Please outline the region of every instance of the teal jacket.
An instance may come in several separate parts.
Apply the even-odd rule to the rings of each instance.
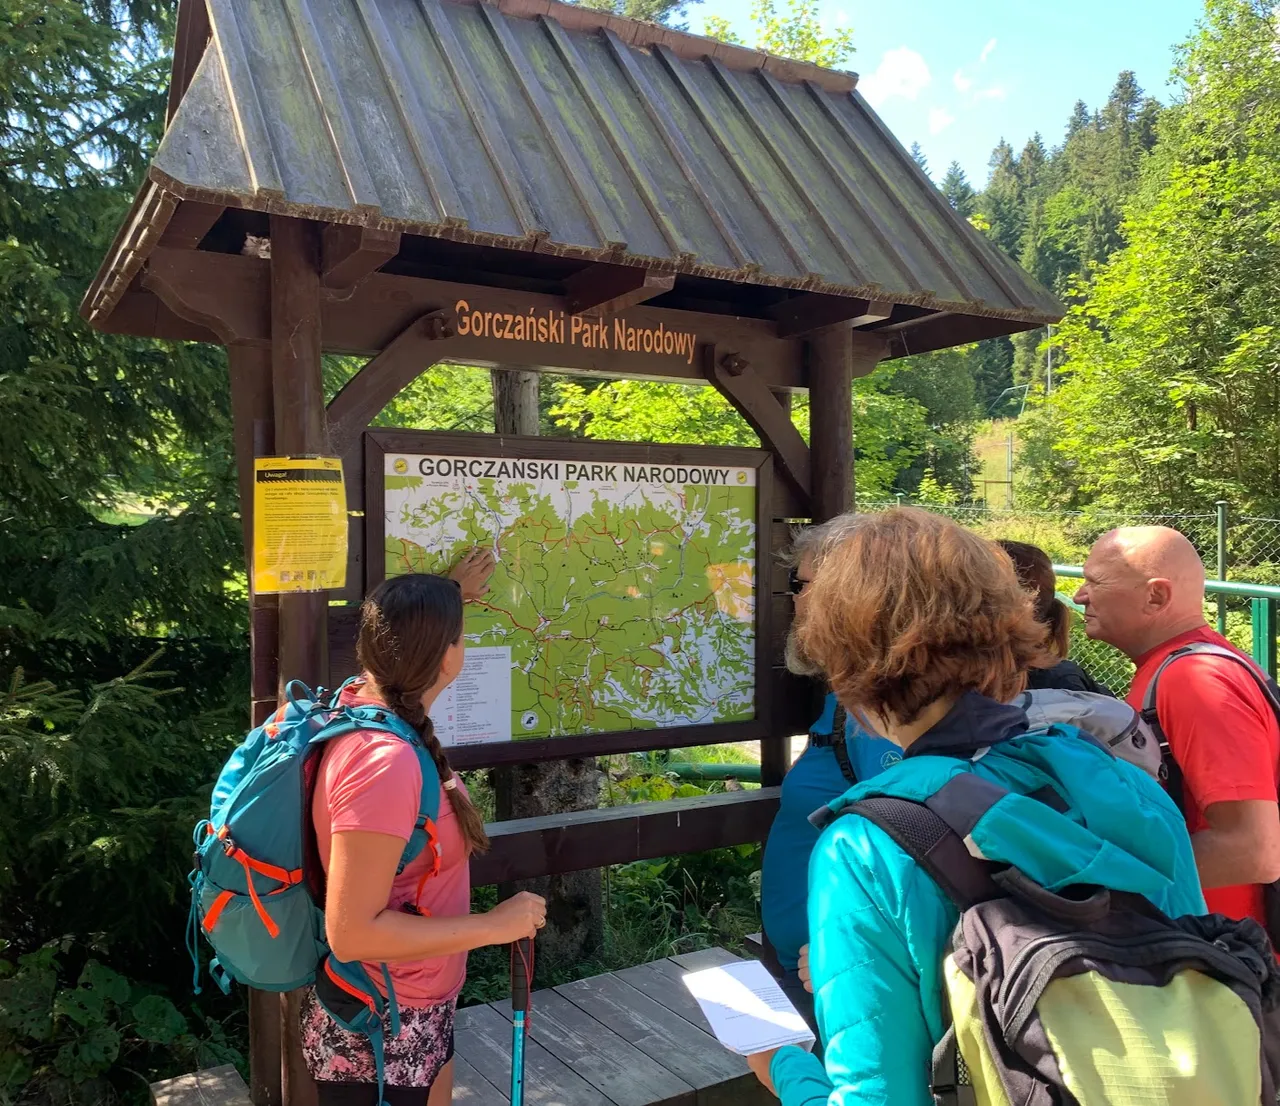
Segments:
[[[823,833],[811,857],[809,874],[810,964],[817,1016],[825,1048],[825,1065],[795,1045],[777,1051],[770,1073],[783,1106],[931,1106],[929,1079],[931,1052],[944,1033],[941,968],[945,949],[958,913],[934,882],[880,829],[857,815],[836,818]],[[1155,781],[1068,726],[1031,732],[1024,712],[968,692],[939,724],[915,742],[900,764],[852,788],[829,806],[836,813],[858,800],[884,794],[923,802],[955,774],[972,771],[1023,797],[1051,785],[1067,803],[1065,814],[1033,798],[1011,802],[1009,824],[986,827],[977,845],[989,860],[1015,865],[1050,890],[1084,882],[1141,894],[1172,917],[1206,912],[1183,817]]]

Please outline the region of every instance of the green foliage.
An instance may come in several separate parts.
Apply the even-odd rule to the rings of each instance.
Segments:
[[[623,16],[627,18],[638,19],[666,25],[676,30],[688,30],[685,20],[688,4],[693,3],[700,3],[702,0],[573,0],[582,6]]]
[[[247,677],[243,580],[224,359],[213,350],[98,335],[78,318],[78,304],[128,207],[163,119],[174,6],[166,0],[14,0],[0,17],[0,407],[0,939],[10,946],[0,1007],[0,1100],[100,1102],[124,1094],[145,1101],[145,1082],[124,1069],[159,1071],[162,1057],[149,1051],[177,1045],[176,1024],[160,992],[190,978],[181,945],[186,909],[182,887],[190,855],[189,828],[241,720]]]
[[[1253,0],[1209,0],[1203,25],[1180,54],[1181,101],[1159,120],[1159,146],[1148,162],[1122,228],[1127,245],[1098,271],[1061,330],[1069,378],[1037,412],[1026,428],[1027,494],[1033,502],[1059,506],[1089,503],[1177,511],[1225,497],[1250,513],[1269,514],[1280,508],[1280,332],[1274,325],[1274,306],[1280,293],[1280,67],[1272,6]]]
[[[190,1019],[165,996],[131,982],[66,939],[14,958],[0,955],[0,1106],[20,1102],[46,1102],[69,1106],[96,1106],[117,1100],[146,1102],[148,1081],[185,1071],[229,1062],[245,1069],[245,1057],[230,1043],[222,1024],[198,1016],[200,1031],[193,1034]],[[79,962],[82,966],[77,975],[69,965]]]
[[[754,48],[779,56],[809,62],[827,68],[835,69],[847,62],[854,52],[854,34],[851,28],[841,28],[831,32],[822,26],[818,0],[787,0],[786,10],[779,14],[775,0],[753,0],[750,15],[755,34]],[[710,37],[743,45],[743,40],[734,32],[726,19],[720,16],[710,16],[704,22],[704,33]]]
[[[957,161],[952,161],[939,187],[943,194],[954,209],[963,217],[967,219],[975,212],[977,193],[969,182],[963,169]]]

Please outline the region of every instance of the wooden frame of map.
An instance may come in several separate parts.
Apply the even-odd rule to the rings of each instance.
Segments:
[[[531,587],[500,570],[493,581],[496,602],[468,610],[468,660],[465,672],[433,709],[432,717],[456,767],[471,767],[752,740],[771,736],[770,542],[773,480],[772,457],[764,450],[381,429],[365,433],[366,588],[384,580],[389,557],[399,555],[409,569],[441,571],[479,536],[493,536],[476,523],[507,508],[512,496],[484,502],[484,481],[512,480],[522,488],[518,527],[544,528],[563,549],[559,573],[548,569],[545,544],[537,560],[523,565],[543,590],[579,567],[600,566],[589,535],[612,539],[606,574],[588,581],[592,596],[563,594],[557,616],[537,609]],[[666,545],[663,511],[698,510],[697,572],[686,570],[686,538],[677,548]],[[421,482],[388,488],[395,478],[428,478],[440,493],[433,509],[413,507],[409,497]],[[404,546],[396,553],[388,547],[388,501],[405,526],[421,531],[425,545],[391,535]],[[527,612],[536,615],[520,631],[542,633],[539,646],[521,654],[522,641],[509,625]],[[632,540],[609,532],[608,512],[615,503],[633,516],[619,530],[632,530]],[[642,624],[656,639],[627,646],[622,625]],[[754,499],[754,536],[748,543],[737,504]],[[546,494],[534,505],[540,482],[555,489],[565,510],[557,517]],[[609,620],[647,598],[640,617]],[[668,593],[675,608],[654,610],[655,594]],[[595,646],[602,634],[614,640],[612,651]],[[576,666],[581,675],[559,680],[567,666]],[[509,673],[506,700],[498,672]],[[691,689],[708,685],[711,701]],[[513,613],[519,606],[527,598],[533,611]],[[574,508],[589,503],[592,512],[575,515]],[[627,572],[634,583],[614,585]],[[565,642],[558,662],[548,659]],[[687,610],[699,617],[676,619]]]

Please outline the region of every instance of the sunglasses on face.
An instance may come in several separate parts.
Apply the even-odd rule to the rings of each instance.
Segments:
[[[810,581],[810,579],[800,578],[797,567],[793,566],[789,569],[788,580],[789,593],[796,597],[801,594]]]

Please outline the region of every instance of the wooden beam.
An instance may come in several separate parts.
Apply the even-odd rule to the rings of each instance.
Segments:
[[[502,883],[677,854],[684,854],[764,840],[777,810],[780,792],[775,788],[762,788],[756,791],[733,792],[492,823],[486,827],[491,841],[491,851],[470,861],[473,885]]]
[[[772,452],[784,476],[806,502],[811,494],[811,468],[809,448],[791,420],[789,410],[782,405],[746,359],[735,353],[726,353],[713,345],[703,349],[703,364],[706,377],[748,422],[760,437],[763,445]]]
[[[566,302],[570,314],[577,315],[594,312],[604,315],[611,315],[670,291],[674,287],[675,276],[635,267],[605,264],[601,263],[587,266],[565,280]]]
[[[178,249],[196,249],[226,209],[224,206],[188,200],[183,200],[179,205],[167,224],[159,242],[162,247]]]
[[[938,312],[884,328],[875,333],[889,342],[888,358],[896,358],[1035,329],[1045,324],[957,314],[950,312]]]
[[[588,343],[591,322],[566,315],[564,297],[374,273],[350,291],[325,290],[321,292],[323,344],[326,351],[375,356],[421,315],[442,309],[456,324],[459,311],[511,320],[513,334],[515,316],[555,317],[560,338],[551,340],[548,332],[531,339],[514,338],[507,332],[459,333],[441,344],[440,358],[478,366],[563,371],[614,378],[654,379],[688,383],[706,381],[696,350],[708,342],[729,349],[750,349],[753,368],[773,388],[795,389],[806,387],[801,342],[776,337],[776,325],[768,320],[638,306],[609,319],[601,342]],[[148,264],[148,280],[163,284],[166,296],[189,313],[182,317],[209,331],[217,323],[220,341],[269,342],[271,332],[268,314],[271,262],[257,257],[160,248],[155,249]],[[692,336],[693,355],[685,348],[656,354],[637,342],[629,348],[618,347],[619,329],[634,337],[684,333]],[[141,325],[131,333],[148,335],[146,312],[133,319]],[[122,332],[112,317],[94,324],[113,332]]]
[[[437,352],[443,340],[453,337],[453,331],[444,313],[436,311],[425,314],[410,324],[379,354],[368,362],[350,379],[330,402],[326,411],[334,453],[343,457],[359,444],[359,437],[369,424],[398,393],[440,359]]]
[[[102,333],[132,335],[144,334],[161,339],[179,341],[191,341],[220,344],[220,338],[213,330],[183,318],[173,312],[159,297],[135,284],[135,288],[123,295],[110,315],[98,319],[92,325]]]
[[[780,338],[798,337],[828,326],[843,324],[855,328],[886,320],[891,316],[894,304],[887,301],[877,301],[813,293],[808,293],[780,302],[769,311],[777,323],[777,333]]]
[[[265,282],[259,278],[230,288],[216,279],[217,265],[209,272],[209,255],[196,250],[156,248],[142,273],[142,287],[152,292],[177,316],[215,333],[223,344],[230,345],[265,341],[270,335],[270,303]],[[232,271],[262,277],[267,275],[270,263],[260,262],[266,269],[257,269],[251,266],[232,266]],[[234,260],[247,261],[258,259],[240,258]]]
[[[399,253],[401,238],[400,231],[378,230],[364,227],[330,224],[322,229],[322,284],[326,289],[344,290],[351,289]]]
[[[810,441],[813,477],[812,516],[814,522],[822,522],[853,509],[853,479],[852,380],[872,371],[887,349],[885,344],[858,338],[851,329],[832,327],[814,334],[808,342],[810,385]]]
[[[317,455],[327,451],[321,356],[320,287],[320,244],[316,226],[308,221],[274,215],[270,217],[271,256],[270,265],[271,354],[275,452],[281,455]],[[300,679],[315,688],[327,674],[327,593],[280,594],[277,598],[279,614],[278,695],[286,680]],[[283,1040],[282,1095],[284,1106],[314,1106],[318,1094],[302,1057],[297,1018],[302,991],[282,995]]]

